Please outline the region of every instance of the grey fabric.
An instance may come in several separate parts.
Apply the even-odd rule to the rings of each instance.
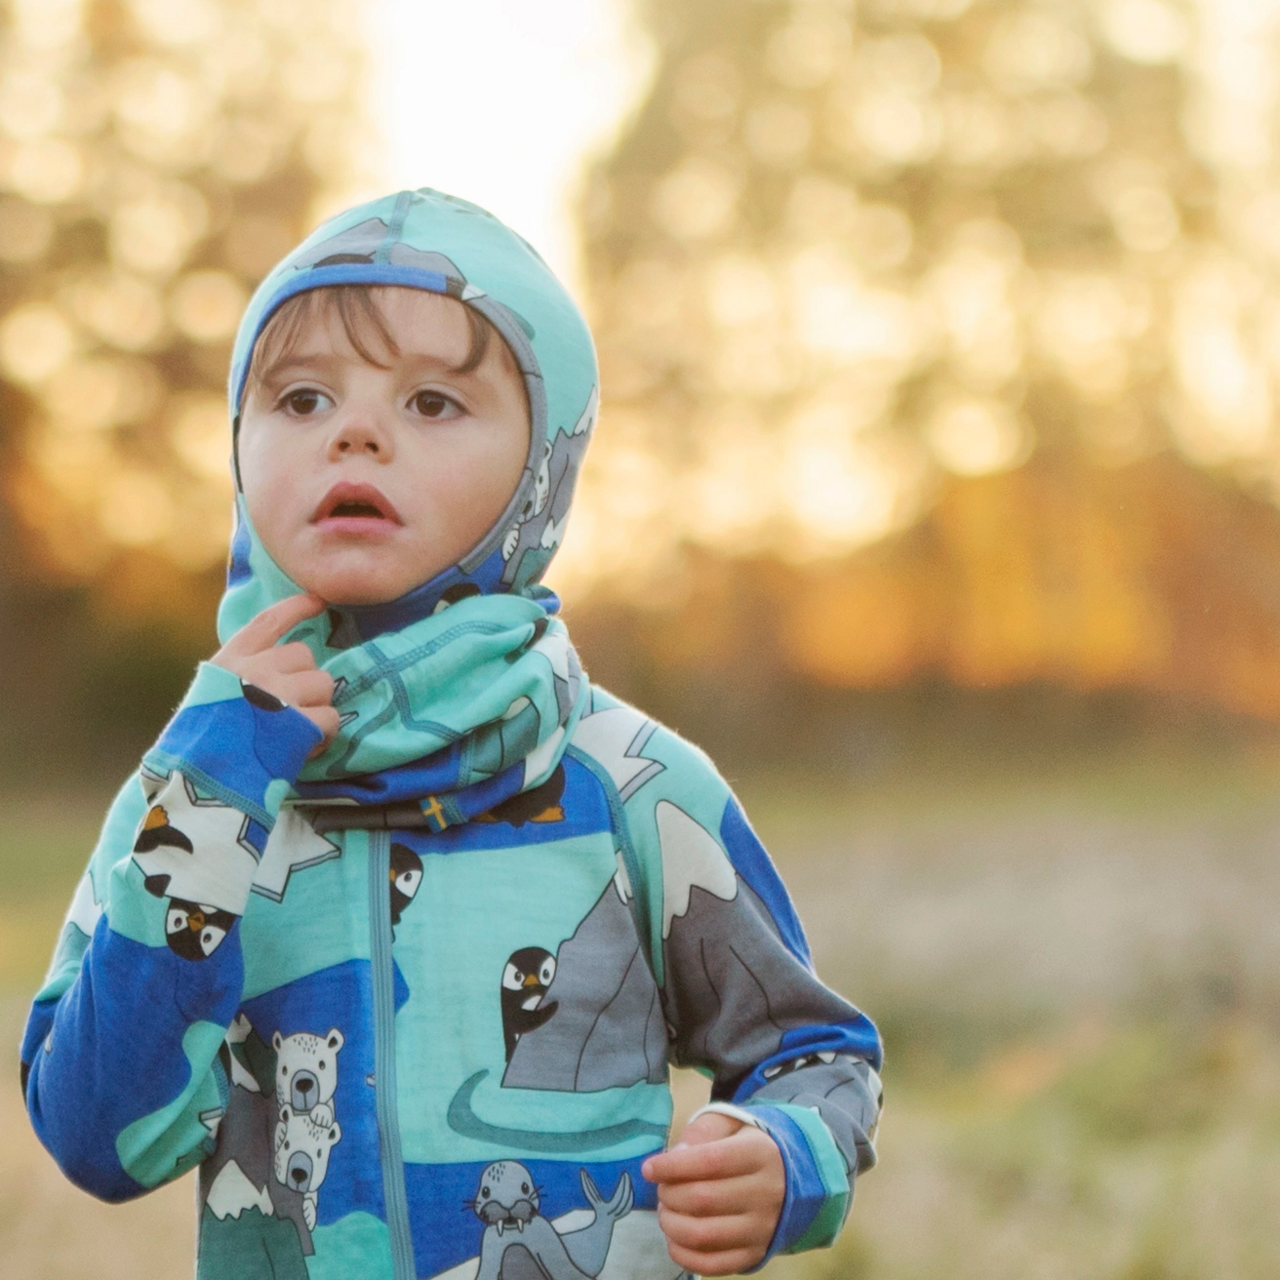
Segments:
[[[817,1111],[830,1129],[851,1174],[863,1172],[874,1165],[876,1157],[871,1138],[875,1130],[881,1103],[879,1081],[867,1063],[850,1055],[835,1055],[830,1063],[819,1061],[788,1072],[767,1083],[750,1097],[754,1103],[775,1102],[808,1107]]]
[[[714,1097],[729,1099],[740,1080],[757,1064],[779,1052],[784,1032],[806,1026],[855,1020],[859,1011],[824,985],[786,948],[763,902],[739,876],[736,896],[728,902],[696,886],[691,889],[688,913],[674,918],[664,948],[665,973],[679,977],[664,990],[665,1015],[674,1029],[673,1060],[680,1065],[711,1068],[715,1073]]]
[[[646,1081],[659,1084],[666,1079],[667,1038],[658,993],[641,948],[630,913],[611,881],[589,914],[558,950],[556,974],[543,1000],[543,1007],[558,1006],[545,1024],[521,1035],[502,1080],[505,1087],[591,1092]]]
[[[812,970],[787,949],[768,910],[751,888],[738,876],[735,896],[727,901],[699,887],[691,888],[688,913],[673,917],[664,949],[665,973],[673,975],[662,995],[673,1039],[672,1060],[682,1065],[707,1068],[714,1072],[712,1098],[744,1104],[788,1103],[815,1109],[828,1127],[852,1177],[875,1164],[874,1133],[880,1105],[878,1078],[867,1062],[850,1054],[815,1054],[798,1048],[793,1059],[774,1066],[765,1084],[744,1098],[736,1097],[740,1083],[759,1064],[781,1053],[784,1033],[809,1026],[849,1022],[859,1016],[856,1008],[821,983]]]

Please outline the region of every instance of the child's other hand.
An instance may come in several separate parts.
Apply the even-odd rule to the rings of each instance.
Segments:
[[[317,595],[305,593],[287,598],[264,610],[238,631],[213,657],[211,661],[280,699],[311,720],[324,733],[324,740],[311,752],[312,757],[323,751],[339,730],[339,717],[331,702],[335,680],[325,671],[318,669],[311,651],[300,641],[278,646],[279,639],[300,622],[321,613],[326,606]]]
[[[714,1276],[734,1274],[748,1269],[762,1260],[776,1229],[785,1198],[785,1173],[779,1148],[765,1132],[724,1114],[708,1112],[686,1126],[675,1148],[647,1159],[641,1170],[645,1178],[658,1184],[659,1218],[672,1260],[695,1275]]]

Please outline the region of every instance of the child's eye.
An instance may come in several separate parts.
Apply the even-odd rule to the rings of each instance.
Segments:
[[[288,393],[281,398],[280,406],[295,416],[306,417],[318,412],[332,404],[330,398],[322,392],[313,388],[301,388]]]
[[[424,390],[416,393],[409,402],[409,408],[414,412],[424,417],[437,420],[459,417],[463,411],[461,406],[449,396],[437,391]]]

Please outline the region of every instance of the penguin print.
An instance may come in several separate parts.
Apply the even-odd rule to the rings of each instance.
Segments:
[[[421,882],[423,866],[420,856],[406,845],[393,843],[390,849],[390,918],[393,929],[399,924],[402,912],[415,897]]]
[[[149,808],[135,843],[133,853],[149,853],[165,846],[181,849],[190,854],[194,854],[194,848],[189,838],[181,831],[170,824],[168,810],[162,805],[158,804]]]
[[[231,928],[237,917],[229,912],[210,906],[173,898],[168,903],[165,921],[166,941],[171,951],[183,958],[192,961],[203,960],[213,953]]]
[[[542,1003],[556,973],[556,959],[549,951],[538,947],[525,947],[512,954],[505,966],[502,978],[501,1002],[506,1058],[509,1063],[520,1036],[546,1023],[558,1009],[558,1002]]]

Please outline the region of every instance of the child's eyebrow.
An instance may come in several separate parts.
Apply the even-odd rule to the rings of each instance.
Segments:
[[[276,382],[286,375],[296,372],[320,372],[344,362],[346,358],[338,353],[319,352],[311,354],[284,355],[263,369],[258,379],[261,383]],[[401,354],[401,362],[413,369],[438,370],[460,378],[477,378],[480,370],[461,370],[459,365],[436,353],[406,351]]]
[[[340,361],[340,357],[335,353],[316,353],[311,355],[298,355],[288,354],[278,358],[263,368],[257,379],[261,384],[280,380],[283,375],[293,372],[322,371]]]

